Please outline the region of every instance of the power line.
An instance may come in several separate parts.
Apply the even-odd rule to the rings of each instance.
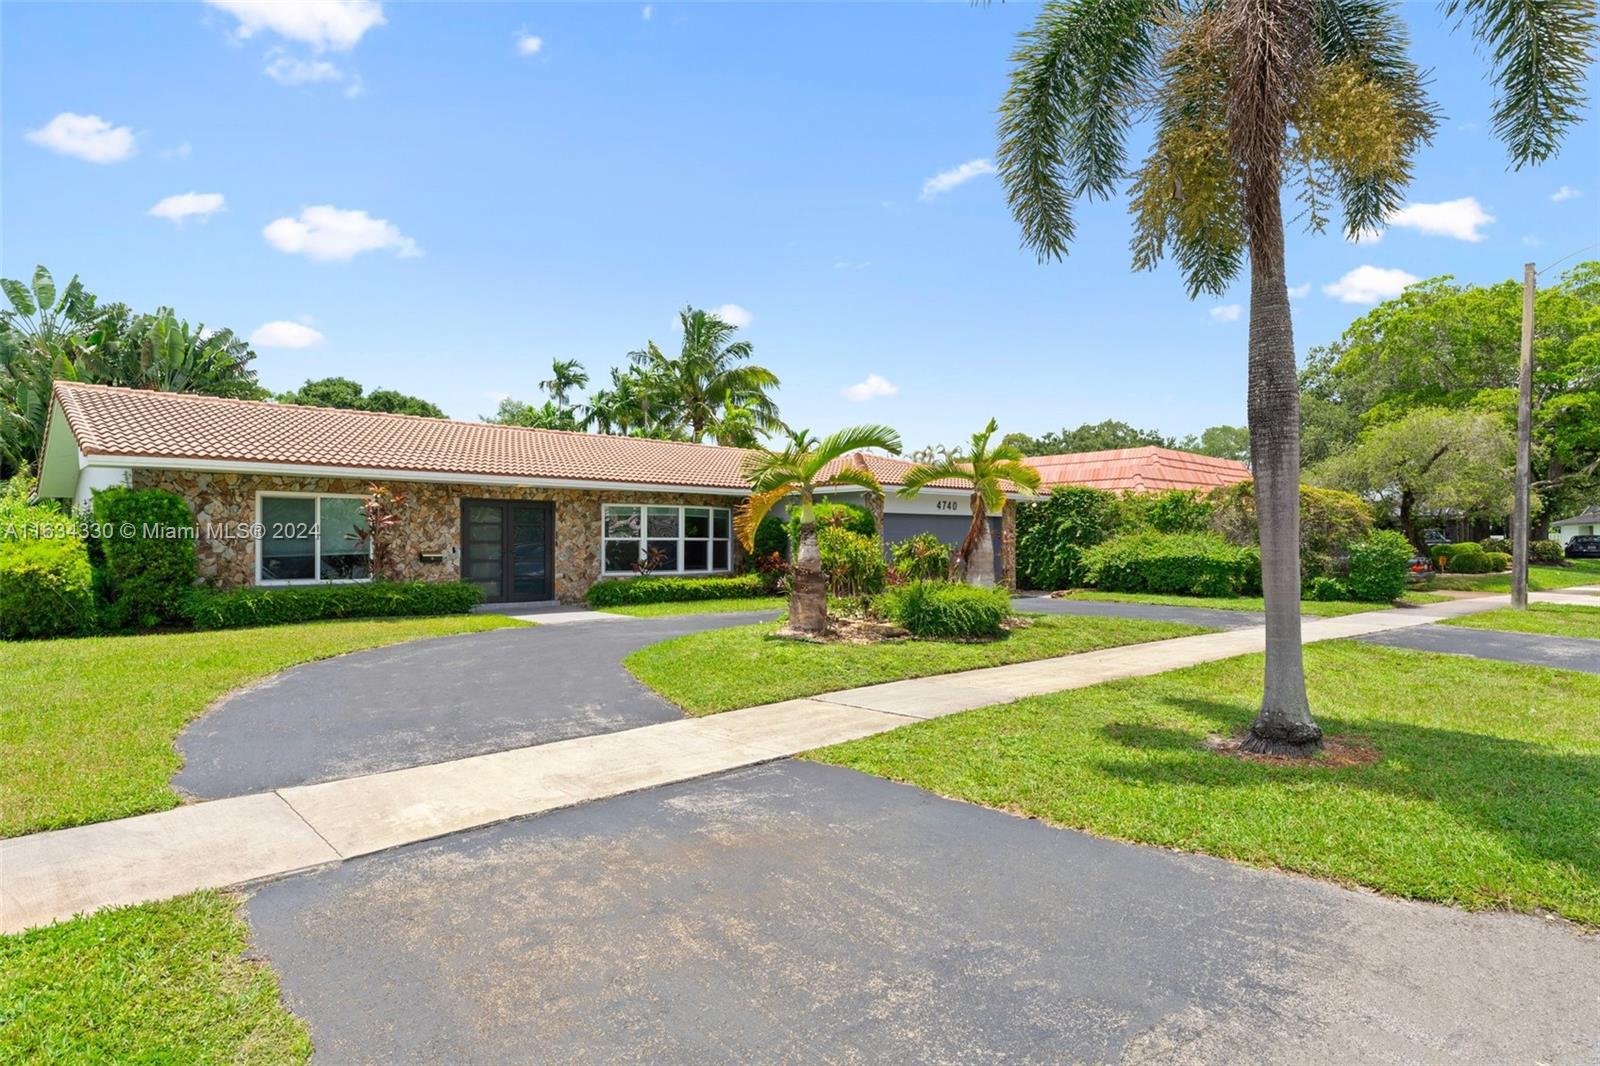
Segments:
[[[1600,242],[1596,242],[1578,249],[1541,267],[1536,268],[1536,273],[1540,273],[1576,256],[1584,253],[1593,249],[1600,248]]]

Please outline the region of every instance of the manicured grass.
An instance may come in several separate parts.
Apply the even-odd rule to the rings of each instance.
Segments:
[[[1529,566],[1529,589],[1536,591],[1552,591],[1581,585],[1600,584],[1600,559],[1569,560],[1569,566]],[[1481,575],[1444,573],[1432,575],[1413,586],[1417,590],[1464,590],[1494,592],[1510,592],[1511,576],[1509,572]]]
[[[424,618],[351,620],[199,633],[192,632],[0,644],[0,826],[1,837],[172,808],[180,800],[167,783],[181,765],[173,743],[180,729],[225,693],[293,665],[338,654],[418,638],[479,631],[523,624],[497,615],[460,615]]]
[[[1508,608],[1495,610],[1448,620],[1445,624],[1478,629],[1495,630],[1556,636],[1600,639],[1600,597],[1594,607],[1535,603],[1529,605],[1528,611],[1519,611]]]
[[[1264,599],[1258,596],[1206,597],[1144,593],[1105,592],[1094,590],[1072,590],[1061,598],[1107,602],[1141,603],[1172,606],[1196,607],[1247,612],[1260,612],[1265,610]],[[1387,609],[1397,605],[1415,606],[1442,601],[1449,597],[1419,592],[1406,592],[1396,604],[1346,601],[1301,601],[1301,615],[1332,617]]]
[[[701,715],[870,684],[1073,654],[1108,647],[1210,632],[1206,628],[1137,620],[1030,615],[1031,624],[995,641],[967,643],[929,640],[912,640],[874,644],[818,644],[772,637],[776,624],[741,626],[688,635],[639,649],[624,660],[624,665],[644,683],[691,714]]]
[[[1262,658],[1254,655],[952,715],[813,753],[810,757],[927,788],[935,792],[1119,839],[1200,852],[1475,909],[1550,910],[1581,923],[1600,924],[1600,723],[1600,676],[1334,641],[1305,648],[1313,710],[1328,734],[1363,737],[1381,756],[1370,765],[1271,765],[1214,754],[1204,747],[1208,735],[1235,736],[1248,728],[1260,699]]]
[[[603,612],[641,617],[656,617],[698,614],[787,610],[787,598],[782,596],[756,597],[631,605],[600,608]]]
[[[247,930],[228,896],[206,891],[163,902],[110,910],[0,939],[0,1062],[299,1063],[310,1057],[311,1045],[305,1026],[281,1005],[276,977],[269,967],[246,959]]]

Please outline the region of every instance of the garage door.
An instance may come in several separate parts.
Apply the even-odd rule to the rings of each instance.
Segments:
[[[886,551],[894,543],[923,532],[930,532],[954,551],[963,541],[970,526],[970,518],[957,515],[925,515],[888,513],[884,517],[884,538]],[[994,549],[994,576],[998,583],[1002,573],[1001,518],[992,515],[989,519],[991,543]]]

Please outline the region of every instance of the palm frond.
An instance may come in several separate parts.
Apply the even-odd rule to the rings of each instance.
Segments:
[[[994,472],[998,477],[1010,482],[1016,490],[1027,495],[1034,495],[1041,486],[1041,476],[1035,468],[1019,460],[1006,459],[995,464]]]
[[[739,504],[734,514],[734,531],[746,552],[752,551],[755,533],[758,526],[776,504],[796,490],[793,483],[779,487],[754,493]]]
[[[973,482],[976,477],[975,470],[958,456],[931,463],[919,464],[908,471],[897,494],[905,498],[913,498],[924,488],[937,481],[951,479]]]
[[[851,452],[876,448],[895,454],[901,451],[901,442],[898,433],[888,426],[872,424],[842,428],[817,442],[810,454],[809,461],[812,476],[816,475],[829,463]]]
[[[1446,16],[1471,25],[1474,36],[1489,50],[1494,65],[1493,77],[1499,91],[1492,117],[1496,135],[1506,143],[1515,168],[1544,161],[1556,152],[1567,132],[1581,121],[1587,100],[1585,82],[1597,35],[1595,0],[1445,0],[1442,6]]]
[[[881,496],[883,492],[881,484],[872,472],[864,468],[846,464],[834,472],[820,484],[825,486],[830,485],[852,485]]]

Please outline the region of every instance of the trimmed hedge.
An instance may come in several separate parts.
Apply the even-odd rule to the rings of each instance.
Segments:
[[[92,573],[84,543],[77,536],[42,539],[11,539],[0,541],[0,640],[47,638],[81,634],[94,629],[95,613]]]
[[[1554,540],[1542,539],[1535,539],[1529,541],[1529,560],[1531,564],[1544,565],[1566,565],[1563,545]]]
[[[753,537],[753,548],[751,555],[757,559],[764,559],[775,553],[787,559],[789,544],[788,534],[784,522],[769,513],[758,524]]]
[[[892,545],[891,552],[894,567],[899,578],[905,581],[942,580],[948,578],[951,560],[951,549],[932,533],[922,532]]]
[[[163,490],[114,487],[94,492],[93,509],[95,523],[105,535],[98,540],[98,550],[104,561],[105,622],[112,628],[145,628],[182,620],[185,598],[198,580],[193,516],[182,496]]]
[[[1485,552],[1476,542],[1461,542],[1448,545],[1437,545],[1432,548],[1430,553],[1435,562],[1442,570],[1454,573],[1477,574],[1493,572],[1504,567],[1496,566],[1490,557],[1491,553]],[[1492,553],[1498,556],[1504,553]]]
[[[1232,545],[1213,535],[1140,533],[1115,538],[1089,549],[1083,556],[1087,580],[1100,590],[1206,596],[1225,596],[1257,593],[1260,589],[1260,558],[1258,549]]]
[[[194,628],[206,630],[309,622],[327,619],[442,615],[464,613],[482,601],[482,590],[470,583],[414,581],[406,582],[375,581],[370,583],[272,588],[245,588],[223,592],[200,589],[190,590],[183,603],[183,613]]]
[[[973,638],[998,636],[1011,612],[1009,593],[1003,588],[985,588],[941,581],[917,581],[892,589],[880,599],[880,608],[886,616],[915,636],[929,638]]]
[[[1403,534],[1392,531],[1378,531],[1363,539],[1349,544],[1350,570],[1348,582],[1351,598],[1372,602],[1389,602],[1398,598],[1404,591],[1414,548]]]
[[[1490,572],[1498,572],[1510,569],[1512,558],[1511,554],[1497,551],[1485,552]]]
[[[595,608],[668,602],[681,602],[762,596],[768,592],[760,575],[749,574],[730,577],[659,577],[655,576],[601,580],[590,586],[586,596],[587,605]]]

